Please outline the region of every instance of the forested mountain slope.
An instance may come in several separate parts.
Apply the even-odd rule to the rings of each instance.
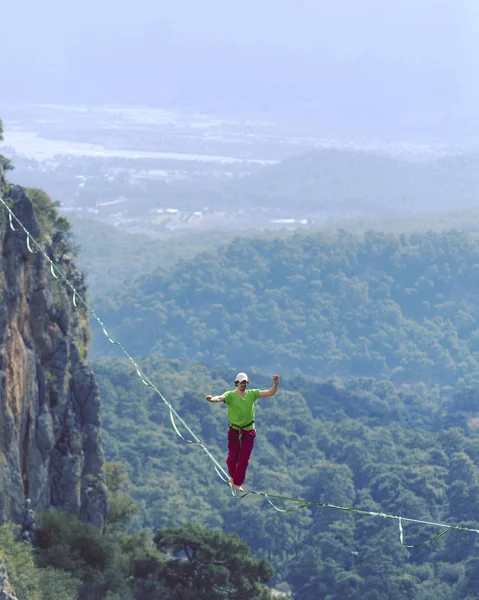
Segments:
[[[477,539],[473,534],[453,531],[429,545],[411,552],[400,546],[397,522],[316,507],[302,509],[287,515],[275,512],[265,500],[252,496],[237,501],[216,474],[208,458],[200,447],[182,442],[175,434],[169,419],[169,412],[159,397],[143,385],[129,362],[110,359],[93,364],[102,394],[104,443],[108,460],[121,461],[127,466],[133,483],[132,493],[142,508],[138,522],[154,527],[177,526],[189,521],[210,529],[239,532],[258,556],[266,555],[277,569],[275,583],[286,580],[293,588],[295,600],[407,598],[422,600],[434,598],[462,599],[475,597]],[[316,382],[301,377],[284,378],[277,396],[258,400],[256,427],[258,434],[245,488],[445,523],[479,524],[479,478],[479,439],[476,416],[479,405],[479,394],[471,389],[458,390],[452,395],[441,395],[424,387],[396,389],[391,383],[364,378],[345,382],[333,381]],[[157,354],[142,361],[143,368],[220,461],[225,459],[227,419],[225,407],[206,403],[204,393],[219,393],[231,388],[232,369],[212,369],[182,361],[166,361]],[[405,543],[418,543],[440,532],[439,528],[405,524]],[[256,371],[250,374],[253,387],[269,387],[270,376]],[[282,508],[294,505],[277,501]]]
[[[91,219],[68,215],[73,228],[75,241],[80,250],[78,260],[86,275],[86,281],[92,298],[101,293],[108,293],[118,286],[151,272],[160,266],[167,270],[181,260],[189,260],[202,252],[214,251],[216,247],[230,243],[232,239],[239,237],[269,239],[277,238],[284,239],[297,234],[287,229],[281,230],[242,229],[229,232],[211,230],[205,235],[200,231],[196,234],[185,234],[158,239],[126,231],[109,224]],[[428,212],[412,215],[341,219],[311,226],[310,235],[341,230],[349,231],[358,235],[373,231],[384,233],[441,232],[453,230],[477,234],[479,230],[479,207],[473,207],[441,212]]]
[[[273,209],[303,210],[316,215],[322,211],[344,213],[348,211],[354,214],[394,214],[444,210],[476,205],[479,199],[479,154],[466,154],[427,161],[413,162],[370,152],[339,149],[328,149],[311,152],[290,158],[251,175],[231,186],[231,194],[243,204],[264,206]]]
[[[130,282],[142,274],[150,272],[159,267],[170,268],[181,259],[187,260],[206,250],[210,250],[224,240],[224,232],[208,232],[207,236],[192,236],[188,234],[157,239],[144,235],[126,232],[111,225],[86,218],[68,216],[74,229],[75,239],[79,247],[79,261],[86,274],[86,283],[92,296],[107,292],[126,281]]]
[[[477,329],[479,277],[479,246],[474,238],[458,233],[432,233],[395,236],[371,233],[360,236],[340,232],[334,235],[294,236],[283,239],[237,239],[211,253],[201,254],[189,262],[180,262],[169,271],[159,270],[101,299],[96,305],[110,331],[138,355],[160,350],[169,358],[185,358],[212,365],[234,365],[238,370],[252,366],[285,374],[300,372],[318,377],[372,376],[391,380],[398,384],[456,385],[476,383],[479,379],[479,333]],[[114,351],[110,343],[94,328],[93,357]]]

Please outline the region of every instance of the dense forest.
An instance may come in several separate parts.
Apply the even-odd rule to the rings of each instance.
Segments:
[[[34,549],[20,539],[15,528],[10,523],[0,527],[0,558],[6,565],[17,600],[201,600],[237,599],[272,600],[271,591],[265,586],[274,571],[267,559],[254,557],[246,543],[238,535],[209,530],[190,524],[158,530],[153,535],[145,530],[130,534],[124,529],[136,509],[135,504],[123,490],[126,479],[122,465],[107,463],[106,468],[110,485],[110,514],[107,532],[100,534],[96,528],[62,512],[47,512],[39,515]],[[3,594],[3,564],[1,571],[2,597],[14,598]],[[11,592],[10,585],[5,592]]]
[[[99,294],[112,291],[121,284],[131,281],[151,272],[159,265],[168,269],[181,260],[188,260],[205,251],[212,251],[238,237],[265,239],[286,239],[295,235],[294,231],[285,230],[265,231],[244,228],[226,232],[212,230],[205,235],[182,234],[153,239],[143,235],[127,232],[105,222],[100,223],[90,218],[80,217],[69,213],[68,218],[74,230],[76,239],[81,250],[77,259],[86,274],[87,283],[93,298]],[[369,232],[407,233],[428,231],[443,232],[453,229],[457,231],[475,233],[479,232],[479,210],[475,207],[444,212],[417,214],[413,219],[410,215],[389,217],[354,218],[344,219],[310,227],[310,232],[315,235],[321,232],[343,230],[360,235]]]
[[[344,231],[334,234],[299,235],[273,239],[235,239],[229,244],[139,279],[100,304],[115,332],[137,354],[151,355],[140,363],[219,459],[226,453],[226,415],[223,408],[205,404],[204,393],[219,393],[231,387],[232,370],[248,368],[254,386],[268,387],[272,371],[284,374],[281,391],[275,398],[259,401],[257,422],[258,438],[247,482],[248,488],[420,519],[477,526],[479,440],[476,415],[479,408],[475,297],[479,256],[476,238],[458,232],[397,235],[368,233],[356,236]],[[238,503],[220,481],[201,451],[181,442],[174,434],[163,402],[141,384],[130,364],[117,359],[105,359],[94,363],[104,402],[104,440],[109,459],[127,464],[132,482],[132,494],[140,505],[139,522],[149,527],[194,522],[203,527],[239,532],[258,556],[265,554],[276,569],[274,584],[289,583],[295,598],[461,598],[474,597],[474,535],[453,531],[430,545],[410,551],[399,545],[397,523],[312,507],[285,515],[274,512],[265,501],[251,496]],[[433,528],[406,525],[406,543],[417,543],[439,532]],[[106,349],[97,337],[96,353]]]
[[[213,252],[201,254],[189,261],[183,261],[168,269],[160,269],[100,299],[97,303],[98,311],[108,317],[109,328],[120,340],[127,341],[131,352],[142,355],[161,350],[166,357],[188,359],[210,365],[234,365],[238,368],[256,367],[288,374],[301,373],[321,378],[365,376],[391,380],[397,385],[457,386],[476,384],[479,378],[476,294],[479,288],[479,246],[475,238],[462,233],[437,233],[398,235],[371,233],[358,236],[343,231],[336,234],[298,235],[280,239],[239,238]],[[110,343],[94,328],[93,358],[114,351]]]
[[[188,521],[205,528],[239,533],[257,556],[266,556],[276,569],[273,584],[289,583],[297,600],[352,598],[473,598],[476,587],[476,548],[479,541],[472,533],[451,531],[437,541],[412,551],[400,546],[397,522],[315,507],[304,508],[289,514],[276,513],[263,498],[250,496],[240,500],[233,498],[200,447],[182,442],[171,427],[169,412],[159,397],[143,385],[128,361],[108,359],[94,364],[104,404],[103,435],[108,459],[128,465],[132,483],[130,492],[139,505],[138,523],[150,527],[179,526]],[[245,488],[432,521],[477,526],[479,493],[479,443],[478,426],[479,392],[463,388],[450,396],[436,393],[423,387],[397,389],[391,382],[370,378],[321,381],[302,377],[285,378],[277,396],[257,401],[257,440]],[[225,407],[205,403],[204,393],[218,393],[231,388],[231,369],[207,368],[198,364],[170,361],[156,355],[142,361],[144,369],[220,461],[225,460],[227,419]],[[405,524],[405,544],[415,544],[440,533],[438,528]],[[250,373],[251,385],[267,388],[271,378],[261,372]],[[293,504],[277,501],[280,508],[290,508]]]
[[[92,296],[110,291],[124,282],[130,282],[143,274],[151,272],[160,265],[164,268],[169,268],[180,260],[187,260],[204,251],[213,249],[224,241],[224,234],[220,232],[209,232],[207,236],[193,236],[188,234],[157,239],[138,234],[126,233],[106,223],[102,223],[89,219],[69,215],[68,219],[74,230],[80,249],[78,261],[86,275],[86,280]]]

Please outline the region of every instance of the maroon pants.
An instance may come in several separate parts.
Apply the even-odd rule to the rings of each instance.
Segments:
[[[255,429],[246,431],[242,431],[240,436],[240,430],[230,427],[228,434],[228,456],[226,462],[230,476],[231,476],[235,485],[241,486],[245,479],[250,456],[255,442],[256,433]]]

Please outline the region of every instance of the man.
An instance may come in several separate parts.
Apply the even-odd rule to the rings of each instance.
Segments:
[[[244,491],[242,485],[245,479],[250,456],[255,442],[256,432],[254,426],[254,419],[255,411],[254,404],[258,398],[268,397],[276,394],[279,384],[280,377],[276,375],[272,377],[274,384],[269,390],[261,391],[257,389],[246,390],[249,383],[247,373],[239,373],[235,379],[236,390],[226,392],[220,396],[206,395],[205,399],[209,402],[216,403],[224,402],[228,408],[229,425],[228,438],[228,456],[226,461],[230,477],[230,483],[232,487],[240,492]]]

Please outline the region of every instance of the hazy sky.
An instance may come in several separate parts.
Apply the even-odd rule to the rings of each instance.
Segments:
[[[2,38],[11,43],[19,40],[18,34],[22,34],[28,46],[49,45],[56,40],[69,44],[87,34],[128,38],[132,33],[135,37],[144,30],[157,30],[160,36],[168,30],[172,36],[189,41],[209,41],[245,43],[310,49],[326,47],[337,49],[343,44],[348,51],[354,49],[361,53],[373,51],[381,44],[389,55],[401,56],[415,50],[429,53],[435,49],[445,56],[449,45],[454,50],[479,38],[477,0],[333,0],[245,0],[235,3],[218,0],[134,0],[87,0],[67,2],[63,0],[17,0],[2,4]],[[97,43],[102,40],[84,39],[86,43]]]
[[[263,110],[301,110],[306,107],[361,116],[370,111],[387,120],[407,113],[411,119],[427,114],[474,112],[479,104],[479,0],[263,0],[244,0],[234,3],[223,0],[87,0],[67,2],[63,0],[18,0],[1,4],[0,100],[35,101],[172,103],[199,104],[203,107]]]

